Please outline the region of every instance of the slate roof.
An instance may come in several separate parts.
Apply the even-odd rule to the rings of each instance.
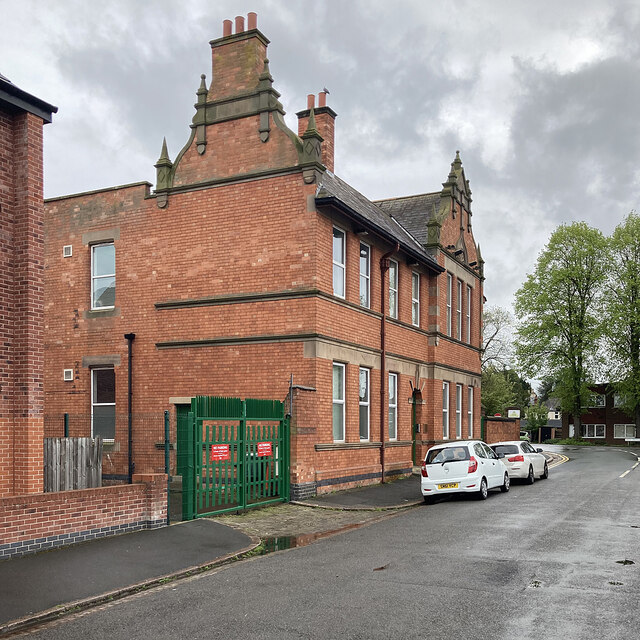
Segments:
[[[417,239],[422,243],[426,244],[428,240],[427,222],[434,216],[440,205],[441,199],[440,192],[430,193],[396,198],[377,201],[374,203],[389,215],[396,219]]]
[[[57,112],[58,108],[24,91],[11,82],[11,81],[0,73],[0,107],[7,110],[12,113],[25,111],[33,114],[43,119],[46,124],[52,122],[52,114]]]
[[[431,255],[426,252],[419,239],[395,217],[357,191],[330,171],[325,171],[319,181],[316,193],[316,204],[320,206],[324,204],[331,204],[343,210],[366,227],[371,227],[379,233],[390,240],[398,242],[403,250],[424,262],[439,273],[444,270]]]

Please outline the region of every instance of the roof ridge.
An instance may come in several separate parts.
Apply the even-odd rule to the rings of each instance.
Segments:
[[[374,203],[394,201],[399,200],[419,197],[424,196],[440,194],[442,191],[434,191],[432,192],[428,192],[415,194],[411,195],[399,196],[388,198],[383,198],[370,201]]]

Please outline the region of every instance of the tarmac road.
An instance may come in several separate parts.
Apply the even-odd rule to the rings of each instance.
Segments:
[[[558,450],[571,460],[551,470],[550,478],[530,486],[514,483],[508,495],[493,491],[485,503],[462,496],[407,510],[398,516],[306,546],[243,561],[191,579],[161,587],[59,621],[28,634],[38,639],[108,638],[115,640],[174,638],[426,638],[430,640],[467,638],[518,639],[558,638],[582,640],[593,637],[636,640],[640,621],[640,466],[621,477],[638,459],[628,451],[599,446]]]

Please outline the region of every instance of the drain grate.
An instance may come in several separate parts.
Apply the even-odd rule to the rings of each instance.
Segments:
[[[528,586],[530,588],[539,588],[542,586],[542,582],[538,580],[534,580],[530,582]]]

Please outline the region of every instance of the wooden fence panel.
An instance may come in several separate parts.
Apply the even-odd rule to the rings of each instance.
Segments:
[[[102,467],[102,438],[44,438],[44,492],[52,492],[101,487]]]

